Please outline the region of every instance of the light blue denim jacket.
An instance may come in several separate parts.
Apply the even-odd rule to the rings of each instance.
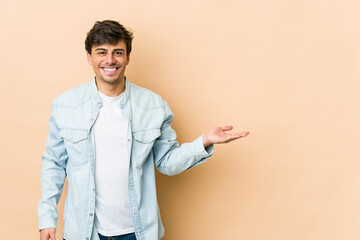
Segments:
[[[63,237],[68,240],[99,240],[97,232],[94,226],[95,208],[95,155],[93,125],[102,106],[94,77],[92,81],[67,91],[53,101],[49,124],[49,132],[46,143],[46,149],[42,157],[41,184],[42,199],[38,202],[39,229],[48,228],[56,228],[57,218],[57,203],[62,192],[65,177],[68,177],[68,192],[65,204],[64,215],[64,228]],[[205,149],[202,142],[202,136],[190,143],[185,143],[180,146],[176,139],[176,133],[171,127],[173,115],[167,103],[158,95],[148,90],[135,85],[126,80],[124,96],[120,106],[129,121],[128,140],[129,159],[130,163],[128,184],[131,213],[136,236],[138,240],[156,240],[162,238],[164,234],[164,229],[161,222],[156,193],[154,164],[160,172],[169,175],[178,174],[204,161],[213,155],[213,144]]]

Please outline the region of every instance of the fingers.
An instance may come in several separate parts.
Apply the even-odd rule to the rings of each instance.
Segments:
[[[241,132],[240,135],[241,137],[245,137],[250,133],[247,131],[243,132]]]
[[[48,240],[56,240],[55,232],[50,232],[50,239]]]
[[[228,142],[241,138],[246,137],[249,133],[248,131],[244,131],[246,132],[236,133],[228,134],[227,139],[226,138],[225,143]]]
[[[56,237],[55,232],[56,232],[55,228],[48,228],[46,229],[42,229],[40,232],[40,240],[56,240]]]
[[[250,133],[247,131],[243,131],[245,132],[235,133],[228,133],[227,136],[233,138],[238,138],[245,137]]]

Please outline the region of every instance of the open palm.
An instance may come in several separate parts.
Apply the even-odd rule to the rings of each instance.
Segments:
[[[215,127],[211,129],[205,134],[203,139],[204,147],[206,147],[212,144],[227,143],[236,139],[243,138],[241,137],[246,137],[249,133],[248,131],[237,133],[227,133],[227,131],[229,131],[233,129],[233,127],[229,125],[228,126],[222,127]]]

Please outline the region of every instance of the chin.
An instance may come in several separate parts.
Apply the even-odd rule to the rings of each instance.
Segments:
[[[120,79],[118,78],[112,78],[110,79],[102,77],[101,80],[104,82],[112,84],[120,81]]]

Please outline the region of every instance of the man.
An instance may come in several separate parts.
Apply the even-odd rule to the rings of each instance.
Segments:
[[[204,161],[213,155],[213,144],[224,143],[247,136],[248,132],[236,133],[227,133],[232,127],[216,127],[192,142],[179,145],[176,139],[176,134],[171,127],[173,115],[166,102],[159,95],[130,83],[125,76],[125,71],[130,59],[132,34],[117,22],[106,20],[95,24],[88,34],[85,43],[88,61],[95,73],[95,77],[92,81],[67,91],[53,101],[49,124],[49,132],[46,144],[46,149],[42,157],[41,184],[42,198],[38,205],[40,240],[54,240],[57,220],[57,203],[60,197],[66,175],[68,179],[68,194],[65,204],[63,237],[67,240],[101,240],[105,239],[122,240],[156,240],[163,237],[164,232],[159,213],[156,194],[154,166],[161,172],[168,175],[178,174]]]

